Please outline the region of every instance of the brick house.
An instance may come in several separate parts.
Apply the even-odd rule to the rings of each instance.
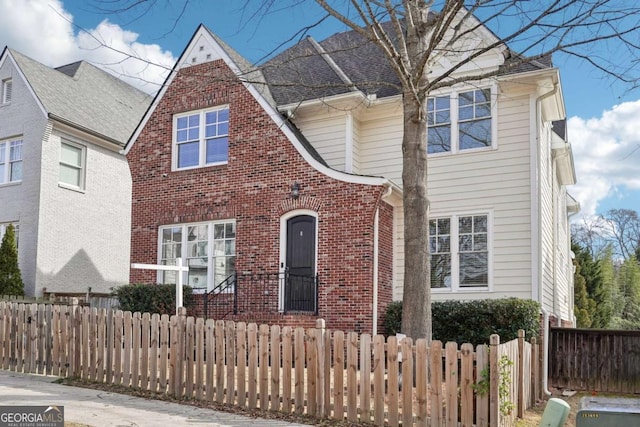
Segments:
[[[282,324],[313,325],[316,318],[324,318],[330,328],[371,332],[379,327],[383,311],[392,298],[392,267],[393,205],[400,200],[399,188],[385,178],[349,174],[330,168],[301,135],[276,109],[269,97],[256,85],[240,80],[244,64],[235,53],[218,41],[210,31],[200,26],[125,150],[133,179],[131,262],[173,264],[178,256],[185,259],[190,268],[186,281],[198,293],[208,292],[214,301],[207,307],[208,315]],[[172,282],[175,274],[132,269],[131,283]]]
[[[353,32],[338,33],[319,43],[308,37],[255,69],[204,26],[199,27],[126,148],[133,181],[132,218],[132,263],[173,264],[178,256],[186,259],[191,270],[184,276],[190,285],[216,296],[207,306],[208,315],[281,324],[309,325],[320,316],[332,329],[379,332],[386,304],[402,298],[404,267],[402,183],[402,96],[398,80],[377,49]],[[523,61],[480,25],[467,35],[472,46],[495,46],[458,71],[455,77],[495,72],[494,78],[475,79],[431,92],[427,103],[429,172],[431,279],[433,300],[522,297],[540,302],[544,313],[567,325],[573,322],[573,281],[568,216],[580,208],[565,188],[577,180],[564,124],[566,116],[559,72],[549,60]],[[133,270],[131,282],[174,282],[175,274]],[[431,68],[434,76],[450,66],[445,56]]]

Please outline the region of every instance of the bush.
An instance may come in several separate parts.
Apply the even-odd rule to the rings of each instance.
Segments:
[[[119,304],[119,308],[124,311],[146,313],[144,312],[152,313],[167,314],[171,315],[176,313],[176,298],[175,285],[171,284],[150,284],[130,284],[114,289],[114,295],[118,298]],[[194,302],[192,288],[184,285],[183,290],[183,302],[185,307],[191,307]]]
[[[489,299],[469,301],[438,301],[432,303],[432,313],[433,339],[439,340],[443,342],[454,341],[459,344],[470,343],[475,345],[488,343],[491,334],[499,334],[501,342],[506,342],[516,338],[518,329],[524,329],[527,339],[539,335],[540,304],[534,301],[512,298],[505,299]],[[402,313],[402,302],[393,302],[388,308],[385,317],[385,331],[390,335],[400,332]]]

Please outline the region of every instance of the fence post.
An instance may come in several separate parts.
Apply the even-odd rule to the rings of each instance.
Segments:
[[[524,377],[524,347],[525,331],[519,328],[518,333],[518,352],[517,395],[517,418],[523,418],[525,409],[526,408],[524,396],[525,396],[524,389],[525,382]]]
[[[490,377],[489,398],[489,415],[490,425],[495,426],[500,426],[500,413],[499,408],[500,404],[499,399],[499,384],[500,380],[499,363],[499,357],[500,359],[499,351],[500,337],[496,334],[492,334],[490,337],[489,360]]]
[[[316,333],[317,361],[317,371],[316,394],[318,405],[318,414],[320,418],[325,417],[324,392],[325,376],[326,374],[324,370],[324,336],[326,331],[325,329],[326,325],[324,319],[316,319]]]
[[[533,390],[532,391],[533,395],[533,399],[532,404],[536,403],[539,399],[540,389],[540,374],[539,351],[539,346],[537,341],[537,337],[533,336],[531,340],[532,347],[532,351],[531,362],[533,372],[532,375]]]

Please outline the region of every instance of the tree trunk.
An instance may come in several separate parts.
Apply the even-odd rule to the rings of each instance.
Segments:
[[[404,106],[403,163],[403,172],[404,244],[404,252],[405,258],[402,327],[402,332],[414,339],[425,338],[430,342],[432,335],[429,249],[428,233],[429,227],[429,203],[427,195],[427,127],[424,103],[416,99],[415,94],[405,94],[403,102]]]

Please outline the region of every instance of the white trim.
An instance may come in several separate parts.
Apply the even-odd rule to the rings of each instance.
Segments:
[[[450,218],[450,244],[451,266],[451,286],[447,288],[431,288],[432,293],[439,294],[458,294],[480,292],[493,292],[494,288],[494,249],[493,245],[494,239],[494,216],[493,209],[477,209],[479,210],[465,211],[451,214],[430,212],[429,220],[434,220],[446,218]],[[459,284],[459,248],[458,240],[459,236],[458,223],[458,218],[466,216],[480,216],[483,215],[487,216],[487,261],[488,265],[487,276],[487,286],[461,287]]]
[[[329,168],[318,161],[309,153],[286,123],[281,115],[250,82],[244,81],[239,77],[243,75],[240,69],[213,37],[207,28],[200,24],[189,44],[185,49],[164,84],[162,89],[159,93],[130,139],[124,151],[126,156],[143,129],[178,72],[179,66],[183,63],[185,54],[194,46],[194,41],[203,36],[207,37],[213,45],[215,50],[241,81],[245,87],[283,133],[309,165],[322,174],[337,180],[350,183],[370,185],[383,185],[388,182],[387,178],[352,175]]]
[[[9,57],[16,71],[24,83],[36,104],[39,108],[44,118],[47,116],[47,112],[44,106],[28,81],[26,77],[11,54],[11,53],[7,48],[7,57]],[[4,63],[4,58],[0,63],[0,68]],[[15,92],[15,87],[13,89]]]
[[[453,90],[443,91],[435,91],[429,94],[428,98],[441,97],[449,96],[450,128],[450,151],[446,151],[433,153],[428,153],[428,157],[438,157],[465,154],[498,149],[498,88],[495,82],[482,84],[472,85],[466,84],[456,86]],[[489,89],[490,93],[491,117],[491,144],[486,147],[481,147],[465,149],[460,149],[459,132],[459,95],[462,93],[485,89]]]
[[[223,104],[213,107],[187,111],[179,113],[173,114],[172,119],[172,127],[171,131],[172,137],[172,144],[171,148],[172,154],[172,158],[171,171],[180,171],[199,168],[222,165],[228,163],[229,154],[227,148],[227,160],[218,162],[206,163],[206,138],[205,133],[206,129],[205,114],[211,112],[216,111],[227,110],[228,116],[230,113],[228,104]],[[198,140],[199,148],[198,165],[179,168],[178,163],[177,123],[178,119],[195,115],[199,116],[199,138]],[[230,137],[227,130],[227,140]]]
[[[2,103],[3,105],[10,104],[12,100],[13,87],[12,78],[7,78],[2,81]]]
[[[214,259],[214,225],[221,224],[236,223],[235,218],[228,218],[217,220],[192,222],[169,224],[165,224],[158,226],[157,235],[157,264],[162,266],[162,233],[164,229],[173,228],[182,228],[181,251],[180,256],[175,258],[182,258],[185,262],[186,266],[188,267],[189,258],[194,258],[187,255],[187,227],[194,226],[207,225],[207,280],[206,287],[202,287],[194,288],[194,290],[201,289],[212,290],[214,285],[214,267],[212,263]],[[159,271],[156,278],[157,283],[163,283],[162,273]],[[188,285],[188,280],[187,269],[183,273],[183,282]],[[237,243],[237,237],[234,238]],[[233,256],[237,257],[237,253]]]
[[[353,169],[353,128],[354,124],[352,111],[351,113],[350,111],[346,113],[345,130],[345,172],[352,173]]]
[[[319,225],[319,214],[315,211],[307,209],[298,209],[287,212],[280,217],[280,228],[279,251],[279,273],[285,273],[287,237],[287,221],[293,217],[307,215],[315,218],[315,235],[314,272],[318,274],[318,247]],[[278,298],[279,311],[284,311],[284,293],[283,284],[281,280]]]
[[[379,270],[379,213],[380,209],[379,206],[376,210],[374,218],[373,264],[373,287],[372,310],[372,334],[373,336],[377,335],[378,309]]]
[[[86,186],[87,155],[87,147],[84,145],[70,140],[64,137],[61,137],[60,142],[60,153],[58,165],[59,166],[58,183],[60,187],[75,190],[85,190]],[[80,167],[79,182],[77,186],[66,182],[62,182],[61,177],[61,172],[63,163],[62,154],[63,145],[65,145],[76,148],[80,150]],[[64,165],[76,168],[76,166],[64,163]]]
[[[538,183],[539,169],[539,133],[537,120],[538,116],[537,111],[538,103],[532,94],[529,101],[530,115],[529,119],[530,127],[529,131],[530,139],[530,185],[531,209],[530,213],[531,233],[531,299],[542,304],[540,284],[541,271],[540,256],[540,229],[539,222],[540,212],[539,187]]]

